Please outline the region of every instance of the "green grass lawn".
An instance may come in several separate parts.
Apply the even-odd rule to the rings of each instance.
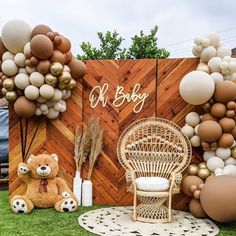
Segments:
[[[53,209],[34,209],[32,213],[27,215],[19,214],[13,214],[9,206],[8,199],[8,191],[0,191],[0,235],[3,236],[40,236],[82,236],[93,235],[80,227],[77,221],[78,216],[88,211],[95,209],[100,208],[99,206],[87,207],[80,207],[78,211],[74,213],[58,213]],[[236,236],[236,222],[229,224],[218,224],[220,231],[220,236]]]

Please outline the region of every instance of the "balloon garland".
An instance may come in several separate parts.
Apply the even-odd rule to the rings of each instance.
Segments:
[[[203,162],[198,165],[192,163],[187,170],[188,176],[183,180],[182,187],[184,193],[192,198],[189,205],[190,211],[195,217],[203,218],[207,216],[206,213],[213,219],[223,222],[216,211],[210,209],[214,206],[217,210],[217,204],[223,204],[212,200],[214,196],[204,193],[209,192],[207,189],[215,189],[217,185],[210,185],[218,181],[209,181],[214,176],[225,175],[232,178],[236,175],[236,105],[235,101],[236,97],[236,58],[232,58],[232,53],[229,47],[222,45],[218,34],[214,33],[204,37],[199,37],[195,38],[192,51],[195,56],[201,59],[195,71],[189,73],[183,77],[180,83],[179,89],[181,97],[188,103],[194,105],[201,105],[204,114],[201,115],[196,112],[190,112],[185,118],[185,124],[181,131],[189,137],[193,147],[202,147],[203,151]],[[227,211],[224,214],[229,222],[230,217]],[[227,199],[227,192],[223,192],[222,196],[224,195],[223,199]],[[218,186],[218,190],[213,190],[219,193],[222,186]],[[230,218],[235,220],[236,215]],[[204,194],[201,194],[202,190]]]
[[[26,147],[28,123],[32,116],[45,116],[49,119],[55,119],[62,113],[66,111],[66,101],[71,95],[71,91],[76,85],[76,81],[82,78],[86,72],[86,65],[72,56],[70,40],[56,32],[46,25],[36,25],[33,29],[25,22],[21,20],[11,20],[4,25],[2,29],[0,41],[0,97],[5,97],[8,102],[14,105],[14,109],[17,115],[20,116],[21,128],[22,153],[23,159],[27,153]],[[23,132],[23,127],[22,120],[25,119],[25,132]]]

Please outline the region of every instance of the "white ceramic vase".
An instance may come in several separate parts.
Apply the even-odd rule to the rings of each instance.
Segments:
[[[84,180],[82,184],[82,206],[92,206],[93,202],[92,204],[92,184],[91,180]]]
[[[75,195],[78,201],[79,205],[81,205],[81,198],[82,184],[82,180],[80,176],[80,172],[78,171],[76,171],[76,174],[74,178],[73,185],[73,192]]]

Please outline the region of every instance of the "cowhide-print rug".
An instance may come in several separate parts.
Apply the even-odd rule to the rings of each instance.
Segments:
[[[93,233],[98,235],[121,236],[123,235],[128,236],[158,236],[156,235],[165,236],[210,236],[217,235],[219,231],[218,227],[214,223],[208,219],[198,219],[194,217],[189,213],[175,210],[173,210],[173,218],[171,223],[145,223],[132,220],[132,207],[112,207],[110,208],[104,208],[91,211],[81,215],[78,219],[79,224],[85,229]]]

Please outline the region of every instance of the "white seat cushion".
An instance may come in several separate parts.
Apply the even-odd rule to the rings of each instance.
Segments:
[[[135,180],[136,184],[138,190],[149,191],[167,191],[169,188],[169,180],[165,178],[159,177],[140,177]]]

